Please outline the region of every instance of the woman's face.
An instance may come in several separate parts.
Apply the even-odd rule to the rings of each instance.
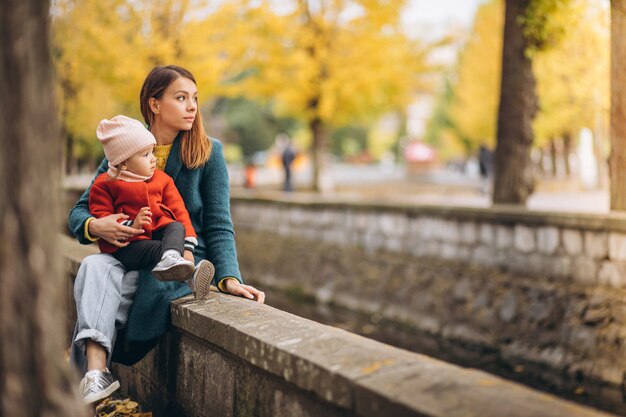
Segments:
[[[197,114],[197,88],[194,82],[186,77],[180,76],[167,87],[160,99],[155,100],[156,111],[155,116],[162,125],[177,130],[190,130]]]

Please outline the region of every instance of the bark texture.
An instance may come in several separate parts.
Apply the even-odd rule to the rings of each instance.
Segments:
[[[533,139],[532,122],[538,107],[535,86],[536,82],[532,70],[532,62],[525,53],[528,44],[523,34],[523,30],[518,18],[524,15],[530,0],[506,0],[503,51],[501,91],[498,114],[497,131],[497,143],[495,155],[495,176],[493,202],[500,204],[524,204],[534,188],[534,180],[530,152]]]
[[[0,330],[0,416],[73,416],[86,414],[73,390],[77,383],[70,376],[64,357],[63,317],[68,307],[62,304],[61,292],[64,288],[59,257],[55,248],[56,236],[60,229],[60,191],[61,141],[56,121],[49,47],[49,2],[45,0],[3,0],[0,10]]]
[[[623,68],[626,64],[626,0],[611,0],[611,106],[610,123],[611,151],[609,165],[611,210],[617,210],[622,211],[626,210],[626,87],[626,72]]]
[[[319,119],[315,119],[310,124],[310,129],[313,138],[312,149],[313,171],[313,187],[315,191],[322,193],[332,192],[334,190],[334,186],[330,170],[328,164],[328,130],[324,123]]]

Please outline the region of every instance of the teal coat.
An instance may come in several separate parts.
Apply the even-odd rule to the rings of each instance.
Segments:
[[[212,139],[213,148],[209,161],[198,169],[188,169],[183,165],[179,154],[180,137],[174,141],[164,170],[172,178],[183,199],[198,237],[198,244],[194,254],[196,260],[207,259],[215,265],[214,285],[227,277],[233,277],[242,282],[237,259],[233,226],[230,214],[230,204],[228,175],[221,142]],[[126,336],[131,341],[144,341],[156,338],[168,331],[170,324],[170,301],[192,293],[186,283],[172,282],[161,282],[152,277],[149,271],[140,271],[139,283],[129,317]],[[93,216],[89,213],[88,200],[91,184],[69,213],[69,226],[72,232],[82,244],[92,243],[84,237],[84,225],[86,220]],[[106,158],[99,167],[96,177],[107,170],[108,164]]]

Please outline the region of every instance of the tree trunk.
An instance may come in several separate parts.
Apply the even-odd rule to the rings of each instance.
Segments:
[[[4,0],[0,12],[0,131],[0,416],[70,416],[85,415],[85,411],[74,394],[75,381],[70,378],[68,366],[63,360],[65,344],[63,326],[66,307],[62,297],[65,276],[61,272],[61,264],[55,243],[60,230],[59,187],[62,142],[56,120],[49,46],[49,2],[44,0]]]
[[[572,151],[572,135],[570,132],[566,132],[563,136],[563,159],[565,171],[566,178],[570,178],[571,174],[570,155]]]
[[[553,138],[551,139],[550,140],[550,152],[551,170],[553,178],[557,178],[558,174],[558,166],[557,157],[558,149],[557,145],[556,140],[557,139]]]
[[[334,186],[328,163],[328,154],[327,150],[328,146],[328,129],[320,119],[314,119],[309,126],[313,140],[312,146],[313,166],[313,186],[314,190],[321,193],[330,192],[334,191]]]
[[[626,94],[626,73],[624,69],[626,62],[626,43],[624,39],[626,35],[626,0],[611,0],[611,103],[610,126],[611,148],[609,165],[610,183],[610,201],[611,210],[626,210]]]
[[[534,180],[530,152],[533,139],[532,122],[537,110],[537,99],[535,89],[535,78],[533,74],[531,60],[526,56],[527,42],[523,34],[523,29],[518,20],[526,11],[530,0],[506,0],[503,51],[501,88],[497,128],[497,143],[495,155],[495,179],[493,197],[493,203],[516,204],[524,204],[534,188]]]
[[[537,164],[537,170],[543,179],[546,175],[545,171],[544,162],[546,155],[545,156],[546,153],[544,148],[540,148],[539,151],[539,158]]]

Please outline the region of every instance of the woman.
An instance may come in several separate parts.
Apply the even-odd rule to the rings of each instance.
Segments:
[[[157,143],[155,150],[157,166],[171,176],[183,199],[198,237],[198,244],[193,254],[186,250],[183,256],[190,261],[206,259],[215,265],[214,283],[221,291],[264,303],[264,293],[243,283],[238,267],[232,222],[230,217],[228,176],[221,143],[206,136],[197,104],[197,88],[194,76],[188,71],[178,66],[162,66],[152,69],[141,88],[140,101],[142,115]],[[167,331],[170,323],[169,305],[172,300],[190,294],[191,290],[186,284],[177,282],[161,282],[152,278],[148,271],[126,272],[120,262],[110,255],[98,254],[85,258],[78,272],[74,286],[74,292],[77,308],[77,319],[72,346],[71,361],[86,374],[80,384],[85,403],[92,403],[108,396],[119,387],[119,382],[114,379],[107,368],[113,354],[119,355],[121,349],[116,347],[117,329],[124,329],[125,346],[134,347],[136,351],[119,357],[123,363],[135,363],[156,343],[156,339]],[[120,220],[129,218],[122,213],[95,219],[88,211],[88,188],[70,212],[68,225],[80,242],[86,244],[101,238],[118,247],[126,247],[129,239],[143,231],[120,224]],[[107,170],[106,158],[102,163],[96,176]]]

